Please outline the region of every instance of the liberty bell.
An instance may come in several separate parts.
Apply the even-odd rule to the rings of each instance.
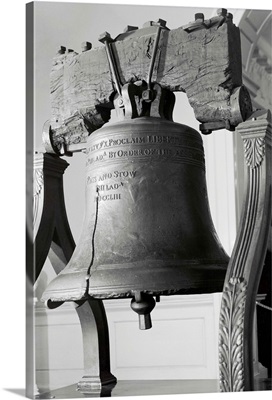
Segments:
[[[148,80],[118,85],[114,63],[110,63],[117,88],[111,101],[117,112],[117,120],[108,122],[89,136],[86,148],[86,196],[85,219],[79,242],[69,263],[48,286],[42,298],[50,302],[79,301],[87,298],[102,299],[131,298],[131,308],[139,314],[140,329],[147,329],[151,327],[150,313],[161,295],[210,293],[222,291],[227,266],[229,259],[218,239],[210,214],[206,183],[204,154],[201,136],[197,131],[185,125],[173,122],[172,115],[175,99],[172,92],[151,81],[151,72]]]

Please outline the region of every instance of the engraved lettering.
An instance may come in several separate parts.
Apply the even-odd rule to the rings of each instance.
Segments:
[[[104,181],[104,180],[112,178],[112,173],[104,173],[103,175],[99,176],[98,182],[99,181]]]
[[[135,178],[136,174],[136,171],[114,171],[113,175],[115,178],[119,178],[126,177]]]
[[[91,145],[89,149],[88,148],[88,152],[92,152],[106,148],[108,148],[114,146],[128,145],[135,144],[143,144],[147,142],[145,136],[141,137],[137,137],[127,138],[129,137],[115,139],[103,140],[101,142]]]
[[[109,159],[116,158],[130,157],[147,156],[154,156],[152,155],[159,156],[169,156],[173,155],[171,149],[151,148],[144,148],[146,149],[125,150],[119,150],[115,152],[110,151],[108,155]]]
[[[121,194],[119,193],[115,194],[113,194],[99,195],[97,198],[95,195],[94,199],[95,203],[97,201],[101,202],[99,201],[105,201],[120,200],[121,198]]]
[[[204,166],[204,161],[201,142],[195,138],[190,138],[188,134],[186,138],[178,136],[172,136],[153,134],[155,135],[147,135],[139,137],[127,137],[127,136],[101,140],[100,142],[92,144],[90,148],[94,153],[89,155],[87,159],[87,166],[91,166],[95,164],[111,162],[125,161],[139,158],[139,162],[144,162],[144,158],[152,158],[155,162],[160,158],[168,158],[170,162],[179,163],[192,163],[203,168]],[[119,175],[114,173],[114,177],[120,177]],[[92,183],[89,179],[87,183]],[[199,150],[195,150],[197,146]],[[126,178],[126,176],[121,177]]]
[[[135,137],[137,138],[132,138],[132,139],[131,143],[134,144],[141,144],[146,142],[146,138],[144,137]]]
[[[94,161],[102,161],[107,154],[105,151],[104,154],[101,154],[97,155]]]
[[[147,136],[147,143],[162,143],[175,144],[179,144],[181,143],[181,139],[179,137],[163,136],[155,135],[151,135],[153,136]]]
[[[97,177],[93,177],[87,176],[87,184],[96,183],[97,179]]]
[[[135,170],[131,171],[115,171],[112,173],[105,173],[101,175],[97,176],[87,176],[87,185],[92,184],[96,184],[94,183],[100,182],[113,178],[117,178],[121,179],[128,178],[135,178],[136,174]],[[96,185],[100,192],[101,191],[117,189],[122,186],[124,186],[124,182],[122,182],[118,184],[109,185],[111,184],[102,184]]]
[[[100,192],[105,191],[116,190],[120,188],[122,185],[123,187],[123,183],[116,183],[114,184],[98,185],[97,186],[97,190]]]

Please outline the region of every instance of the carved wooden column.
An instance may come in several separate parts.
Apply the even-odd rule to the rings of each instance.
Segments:
[[[34,275],[36,280],[37,279],[43,267],[46,257],[48,256],[54,269],[57,274],[66,266],[74,251],[75,245],[67,218],[63,189],[63,175],[65,170],[69,164],[64,160],[55,155],[45,153],[41,153],[36,155],[34,166],[34,230],[37,230],[34,243],[36,260]],[[75,303],[75,308],[80,320],[83,338],[84,367],[85,373],[78,385],[79,390],[85,392],[89,390],[100,392],[103,384],[115,383],[116,379],[110,371],[109,341],[107,320],[102,300],[88,300],[80,303]],[[48,302],[48,308],[56,308],[63,303],[52,303]],[[37,398],[45,395],[38,395]]]
[[[102,389],[102,385],[112,384],[115,385],[117,379],[110,373],[109,340],[107,320],[104,307],[102,301],[89,299],[89,300],[81,302],[76,310],[79,317],[83,336],[84,358],[84,375],[77,385],[78,390],[82,393],[100,393]]]
[[[236,130],[241,136],[243,140],[247,179],[247,184],[241,220],[235,244],[228,268],[223,291],[220,316],[219,344],[220,391],[245,391],[254,389],[253,357],[253,331],[254,313],[256,297],[266,252],[271,215],[271,111],[257,111],[246,121],[240,124]]]

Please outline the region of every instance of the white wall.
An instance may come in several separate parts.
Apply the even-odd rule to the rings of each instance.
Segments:
[[[152,329],[145,331],[140,331],[138,327],[138,316],[130,310],[129,300],[109,300],[104,302],[108,320],[110,339],[111,372],[120,380],[125,380],[206,379],[218,379],[218,352],[217,348],[218,328],[218,319],[221,293],[206,295],[177,296],[163,297],[152,312]],[[49,387],[52,389],[67,386],[80,380],[83,374],[83,352],[80,325],[75,311],[69,302],[54,310],[47,310],[39,303],[36,308],[36,373],[37,385],[41,391]]]

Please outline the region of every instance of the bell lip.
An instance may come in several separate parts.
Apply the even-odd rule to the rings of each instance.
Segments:
[[[152,272],[152,265],[145,265],[146,268],[140,268],[134,267],[137,271],[138,279],[129,274],[126,282],[115,284],[111,281],[110,271],[113,271],[114,275],[120,277],[122,273],[122,267],[118,268],[102,269],[104,267],[100,266],[92,273],[88,290],[88,294],[91,298],[98,299],[130,298],[134,296],[135,292],[140,292],[156,296],[160,295],[164,296],[175,295],[198,294],[222,292],[229,260],[227,256],[226,259],[215,263],[187,263],[187,268],[185,264],[172,266],[170,265],[161,268],[155,268]],[[149,273],[156,273],[156,284],[147,283]],[[105,270],[107,278],[102,277]],[[129,268],[125,271],[130,273]]]
[[[41,297],[41,301],[46,302],[49,300],[53,302],[76,301],[82,300],[88,297],[86,293],[87,289],[86,273],[84,271],[80,272],[67,273],[65,274],[61,273],[54,278],[48,285]]]
[[[90,297],[86,295],[86,291],[79,292],[78,289],[74,289],[68,288],[70,289],[62,290],[62,294],[56,290],[55,292],[53,291],[46,291],[41,298],[41,302],[46,302],[50,300],[52,302],[58,302],[77,301],[84,300]]]
[[[90,298],[98,299],[121,298],[129,298],[133,297],[135,292],[139,292],[150,294],[154,296],[161,295],[190,294],[213,293],[222,291],[229,260],[227,255],[223,250],[222,255],[225,258],[214,260],[175,260],[174,264],[166,260],[149,260],[147,263],[139,262],[130,263],[130,267],[125,269],[130,274],[127,283],[124,282],[113,285],[106,282],[111,282],[112,273],[121,277],[124,271],[124,265],[120,264],[100,265],[93,265],[90,275],[87,282],[85,271],[69,273],[57,275],[49,284],[41,297],[41,301],[45,302],[49,301],[54,302],[78,301]],[[149,284],[143,285],[147,281],[146,276],[146,272],[156,274],[157,280],[155,285]],[[131,274],[132,270],[137,270],[139,277],[137,282]],[[175,278],[168,279],[171,273]]]
[[[155,297],[158,296],[186,295],[209,294],[214,293],[218,293],[222,292],[224,281],[217,281],[213,288],[209,288],[203,289],[203,287],[198,288],[176,289],[167,289],[161,290],[143,289],[139,288],[124,292],[120,288],[120,291],[111,291],[113,292],[108,291],[104,293],[101,291],[97,292],[89,290],[89,297],[94,299],[101,300],[119,299],[132,298],[135,296],[135,292],[139,292],[150,295]]]
[[[226,253],[224,258],[219,260],[176,260],[174,265],[167,260],[150,260],[145,264],[141,261],[130,263],[130,267],[125,269],[130,275],[128,281],[116,284],[111,279],[111,274],[117,275],[121,277],[124,271],[124,266],[121,264],[101,265],[97,266],[93,265],[88,283],[86,279],[86,271],[69,273],[57,275],[49,284],[43,294],[41,300],[46,303],[49,299],[52,302],[79,301],[91,298],[98,299],[121,298],[133,298],[136,291],[154,295],[197,294],[218,292],[222,291],[229,259]],[[157,280],[155,285],[149,284],[144,285],[147,280],[145,271],[151,272],[156,274]],[[137,270],[139,276],[138,281],[131,274],[132,270]],[[176,278],[167,279],[171,274]]]

